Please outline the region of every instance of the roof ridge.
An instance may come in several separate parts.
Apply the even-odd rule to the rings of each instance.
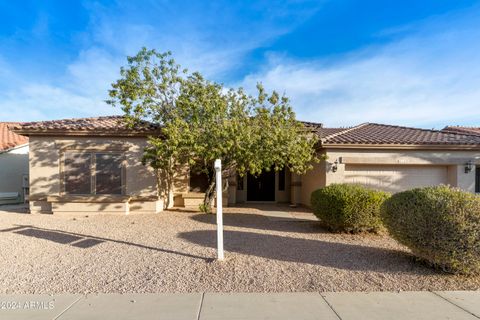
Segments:
[[[479,126],[472,126],[456,125],[448,125],[443,129],[448,128],[480,128]]]
[[[428,129],[411,127],[396,125],[392,125],[376,123],[370,123],[370,124],[388,127],[392,127],[406,129],[416,130],[427,131],[436,133],[447,134],[453,134],[458,135],[475,137],[479,138],[479,134],[474,133],[470,132],[455,132],[454,130],[450,131],[442,129],[440,130],[432,129]]]
[[[416,130],[433,132],[436,133],[450,134],[465,135],[471,135],[475,136],[475,134],[464,133],[448,131],[443,131],[444,129],[439,130],[435,129],[429,129],[413,127],[397,125],[384,124],[380,123],[368,123],[368,124],[380,126],[397,128],[406,129]]]
[[[345,128],[346,129],[339,132],[328,135],[321,139],[321,141],[322,143],[329,139],[340,136],[341,135],[356,130],[369,124],[371,123],[365,122],[367,123],[362,123],[356,126]]]
[[[386,124],[378,123],[371,123],[369,124],[381,126],[398,128],[407,129],[419,130],[423,131],[438,132],[442,133],[442,131],[440,130],[432,129],[428,129],[412,127],[407,126],[395,125]]]
[[[89,120],[93,119],[110,118],[122,118],[125,116],[123,115],[107,115],[105,116],[97,116],[87,117],[71,118],[67,118],[48,120],[31,121],[25,122],[15,122],[13,123],[24,124],[36,123],[47,122],[68,121],[73,120]]]

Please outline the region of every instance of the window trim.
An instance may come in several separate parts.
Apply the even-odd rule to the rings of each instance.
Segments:
[[[110,150],[105,148],[99,149],[91,149],[81,150],[73,148],[71,149],[64,149],[60,151],[59,163],[60,191],[60,196],[117,196],[126,195],[126,157],[125,153],[118,149],[114,149]],[[90,181],[91,185],[90,187],[91,193],[87,194],[70,194],[66,192],[65,175],[65,162],[67,153],[91,154],[90,161]],[[96,154],[116,154],[120,156],[121,162],[121,194],[96,194]]]

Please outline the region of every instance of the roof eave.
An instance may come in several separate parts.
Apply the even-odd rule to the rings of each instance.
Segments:
[[[420,150],[480,150],[480,145],[478,144],[459,145],[451,144],[345,144],[337,144],[322,143],[320,147],[326,149],[330,148],[335,149],[340,149],[344,148],[349,149],[387,149]]]
[[[25,147],[29,145],[29,142],[28,142],[21,144],[13,146],[14,147],[10,147],[6,149],[0,150],[0,154],[7,153],[11,151],[19,149]]]

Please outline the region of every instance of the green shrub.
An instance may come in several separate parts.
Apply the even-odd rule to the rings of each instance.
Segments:
[[[414,255],[447,272],[465,274],[480,274],[480,197],[470,193],[444,186],[437,186],[410,190],[393,195],[390,199],[385,202],[381,209],[384,222],[392,237],[401,243],[410,248]]]
[[[384,192],[368,189],[360,185],[348,184],[333,184],[315,191],[311,194],[311,202],[314,213],[324,225],[333,231],[341,231],[354,233],[367,231],[376,232],[382,230],[382,223],[380,213],[380,208],[382,204],[390,195]]]

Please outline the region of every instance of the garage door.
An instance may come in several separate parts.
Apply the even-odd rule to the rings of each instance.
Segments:
[[[365,185],[372,188],[393,192],[401,191],[417,187],[429,186],[448,183],[447,172],[447,166],[412,166],[402,165],[394,166],[388,165],[384,166],[374,165],[346,165],[345,170],[345,179],[347,183],[355,183]]]

